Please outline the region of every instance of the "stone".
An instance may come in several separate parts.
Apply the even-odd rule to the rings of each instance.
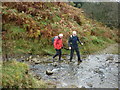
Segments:
[[[39,58],[39,55],[37,55],[37,58]]]
[[[88,83],[86,84],[90,87],[92,87],[94,86],[90,83]]]
[[[54,72],[50,70],[46,70],[46,74],[48,75],[52,75],[53,73]]]
[[[29,58],[26,58],[27,61],[29,61]]]
[[[79,86],[79,88],[85,88],[85,86]]]
[[[58,64],[59,63],[55,62],[53,64],[54,67],[58,66]]]
[[[33,58],[31,57],[33,56],[29,56],[29,59]]]

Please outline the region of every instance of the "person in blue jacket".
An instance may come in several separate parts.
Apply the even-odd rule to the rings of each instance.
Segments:
[[[83,44],[79,39],[77,35],[77,32],[75,31],[73,31],[71,36],[69,37],[68,44],[70,51],[71,49],[70,56],[70,62],[71,62],[73,57],[74,51],[76,51],[78,59],[78,63],[82,62],[80,55],[78,44],[78,41],[82,46]]]

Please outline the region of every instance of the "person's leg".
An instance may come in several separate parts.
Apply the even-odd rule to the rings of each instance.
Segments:
[[[60,48],[59,53],[59,62],[61,60],[61,56],[62,52]]]
[[[54,58],[59,55],[59,52],[56,48],[56,54],[52,57]]]
[[[74,50],[75,49],[71,48],[70,56],[70,60],[71,62],[73,57],[74,51]]]
[[[76,54],[77,52],[78,61],[82,62],[80,61],[82,61],[80,57],[80,55],[79,48],[75,48]]]

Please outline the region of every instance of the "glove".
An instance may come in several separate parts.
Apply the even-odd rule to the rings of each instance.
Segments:
[[[80,44],[83,45],[83,43]]]
[[[68,48],[71,49],[71,47]]]

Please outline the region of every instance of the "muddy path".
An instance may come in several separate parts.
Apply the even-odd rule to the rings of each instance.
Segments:
[[[120,55],[119,49],[118,51],[119,45],[117,42],[116,44],[112,44],[108,46],[108,47],[101,51],[96,52],[93,54],[118,54],[119,53]]]
[[[40,57],[30,59],[30,62],[35,62],[33,63],[35,64],[31,63],[30,66],[30,72],[36,77],[48,81],[46,82],[51,82],[57,88],[118,88],[118,65],[119,63],[118,58],[118,54],[111,54],[115,52],[117,52],[117,44],[113,44],[115,45],[110,45],[109,47],[98,53],[91,55],[81,55],[83,62],[78,65],[77,64],[77,59],[78,58],[74,57],[73,62],[69,62],[68,57],[69,59],[69,55],[66,55],[64,56],[62,61],[60,62],[57,61],[57,59],[54,63],[53,60],[51,58],[51,56],[47,56],[42,58]],[[53,73],[51,75],[47,75],[46,72],[48,70]],[[42,61],[44,62],[39,62]],[[35,63],[36,62],[38,63]]]

